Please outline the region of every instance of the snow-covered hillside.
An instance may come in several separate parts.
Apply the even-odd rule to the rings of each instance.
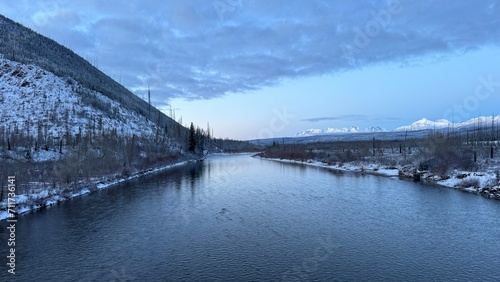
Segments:
[[[349,133],[356,133],[377,132],[387,132],[387,130],[383,128],[379,127],[370,127],[363,130],[360,130],[360,128],[356,126],[352,126],[350,127],[337,128],[315,129],[309,129],[303,132],[297,133],[296,136],[303,137],[307,136],[326,135],[330,134]]]
[[[120,104],[97,92],[88,89],[80,85],[70,78],[62,79],[47,71],[33,65],[27,65],[7,60],[0,54],[0,117],[1,121],[0,132],[6,136],[13,133],[39,138],[42,134],[45,140],[63,138],[68,133],[73,137],[87,134],[88,130],[93,130],[92,134],[108,134],[116,129],[116,135],[121,136],[130,136],[134,135],[145,137],[153,136],[158,129],[154,123],[132,111],[124,109]]]

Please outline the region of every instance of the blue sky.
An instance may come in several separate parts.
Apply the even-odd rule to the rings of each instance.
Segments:
[[[151,88],[153,103],[168,113],[170,107],[175,109],[177,120],[181,115],[184,125],[192,121],[204,128],[209,121],[216,136],[243,139],[290,136],[310,128],[357,126],[361,128],[379,126],[390,130],[422,118],[461,121],[480,115],[500,114],[500,0],[417,1],[413,0],[365,1],[262,1],[258,0],[128,1],[105,1],[93,0],[76,2],[65,0],[27,1],[3,1],[0,9],[1,13],[74,50],[141,97]]]

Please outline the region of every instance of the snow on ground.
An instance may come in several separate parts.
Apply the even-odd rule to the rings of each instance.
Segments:
[[[137,136],[148,137],[154,136],[158,128],[155,124],[134,112],[124,108],[117,102],[112,100],[98,92],[87,89],[71,79],[64,79],[57,76],[36,66],[24,64],[8,60],[0,56],[0,114],[2,121],[0,128],[7,133],[23,133],[24,136],[29,135],[35,140],[42,134],[47,139],[59,140],[69,133],[73,136],[80,134],[84,135],[91,129],[98,134],[102,132],[110,132],[115,129],[118,136],[129,136],[133,134]],[[58,159],[59,155],[46,152],[38,152],[33,158],[42,161]]]
[[[496,187],[500,188],[499,183],[497,183],[497,176],[495,173],[481,172],[453,171],[449,179],[441,180],[437,181],[437,184],[448,187],[457,188],[463,188],[472,191],[476,192],[480,189],[484,189],[490,187],[496,188]],[[477,185],[473,184],[477,183]]]
[[[312,160],[309,160],[305,162],[299,161],[282,159],[274,158],[260,158],[262,159],[281,162],[285,163],[304,164],[311,166],[322,167],[341,171],[358,172],[377,175],[385,176],[390,177],[394,177],[398,176],[399,170],[395,168],[391,168],[375,164],[363,165],[352,163],[346,163],[342,165],[328,165],[328,164]]]
[[[496,173],[500,174],[500,168],[495,166],[490,168],[491,171],[497,171],[497,173],[493,172],[481,172],[455,171],[451,172],[449,176],[444,179],[440,176],[428,173],[423,173],[422,178],[433,182],[440,186],[460,189],[464,191],[479,194],[491,198],[500,199],[500,178]],[[400,174],[400,169],[372,163],[370,164],[348,163],[332,165],[312,160],[304,161],[306,162],[292,160],[272,158],[263,158],[256,156],[254,156],[262,159],[287,163],[303,164],[312,166],[321,167],[342,171],[346,171],[370,174],[391,177],[398,177]]]
[[[177,163],[136,173],[128,177],[124,177],[116,179],[108,180],[105,178],[101,179],[97,179],[88,183],[82,188],[76,191],[66,192],[63,188],[49,189],[43,189],[27,194],[15,195],[16,202],[15,209],[18,214],[20,214],[39,209],[43,207],[48,207],[66,200],[90,193],[92,192],[92,187],[99,189],[107,188],[122,182],[158,172],[175,167],[185,165],[191,161],[183,161]],[[0,220],[8,219],[9,215],[7,208],[7,200],[0,202]]]
[[[58,152],[42,150],[38,150],[33,152],[32,153],[32,160],[35,162],[43,162],[51,160],[58,160],[60,159],[62,155]]]

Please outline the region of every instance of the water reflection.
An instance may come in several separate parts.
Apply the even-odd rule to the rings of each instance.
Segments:
[[[194,196],[196,184],[201,180],[201,176],[203,173],[205,167],[203,163],[204,162],[197,162],[191,166],[189,169],[190,185],[192,195]]]
[[[394,179],[334,171],[329,169],[286,164],[254,159],[247,156],[217,156],[200,163],[193,163],[139,179],[32,214],[20,217],[18,233],[19,245],[19,281],[57,280],[96,281],[115,281],[124,277],[140,281],[256,281],[306,277],[313,281],[356,281],[419,280],[423,281],[476,280],[492,280],[500,275],[500,271],[494,263],[500,250],[500,227],[496,222],[500,207],[497,202],[447,189],[432,188]],[[0,272],[0,282],[13,278]],[[0,255],[0,265],[6,265],[5,255]],[[1,222],[0,227],[5,231],[6,223]],[[3,245],[6,234],[1,231]]]

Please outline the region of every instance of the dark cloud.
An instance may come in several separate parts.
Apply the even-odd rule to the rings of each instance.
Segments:
[[[324,117],[319,117],[302,119],[299,121],[306,122],[313,122],[334,121],[354,121],[358,122],[375,121],[390,121],[401,120],[401,118],[395,117],[372,116],[356,114],[353,114],[349,115],[343,115]]]
[[[301,119],[300,121],[307,122],[317,122],[338,120],[349,121],[363,121],[367,119],[368,117],[365,115],[338,115],[340,116],[323,117],[309,118],[305,119]]]
[[[388,62],[402,63],[427,55],[442,57],[500,43],[500,12],[498,0],[466,1],[397,0],[387,1],[290,1],[228,0],[206,1],[202,0],[161,2],[148,0],[137,3],[129,1],[107,1],[91,0],[83,2],[47,0],[27,5],[28,1],[7,2],[2,12],[25,23],[30,21],[41,32],[72,48],[84,57],[98,61],[99,66],[116,79],[121,78],[124,84],[140,96],[150,87],[160,103],[175,97],[191,99],[208,99],[234,92],[244,92],[278,84],[286,79],[340,72],[373,64]]]

